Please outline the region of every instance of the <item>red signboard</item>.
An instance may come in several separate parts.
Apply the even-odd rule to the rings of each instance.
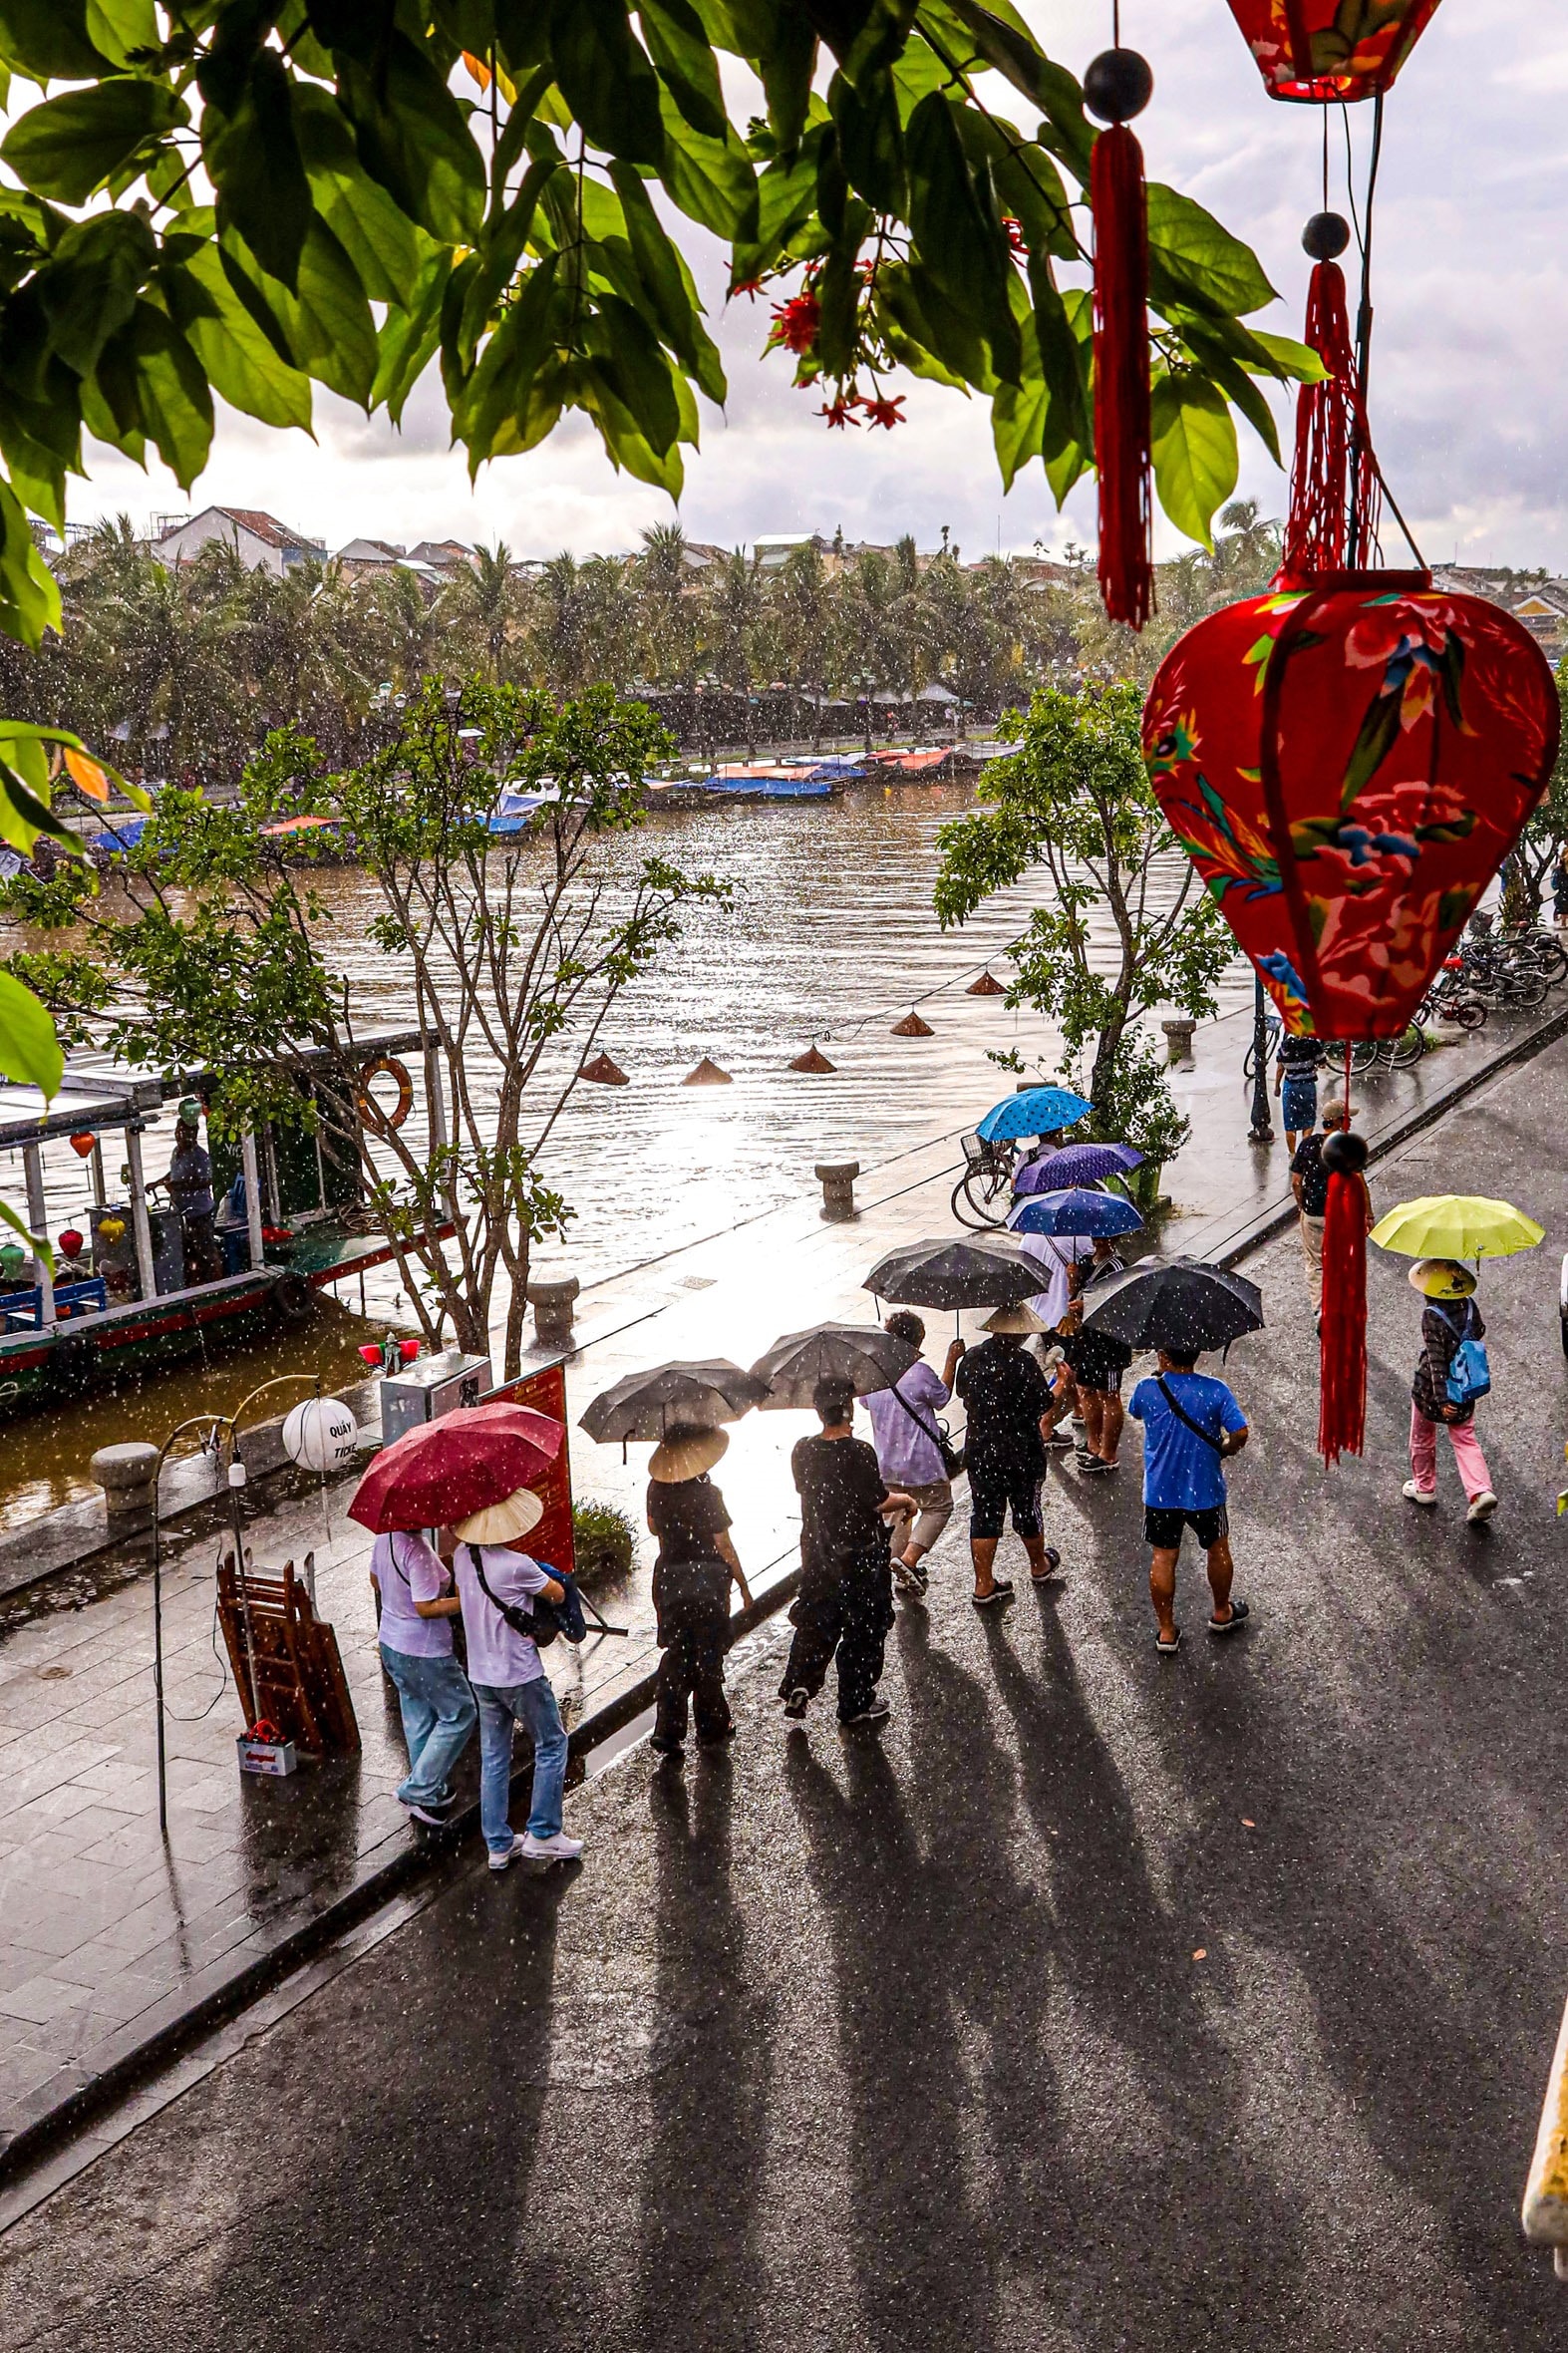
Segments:
[[[539,1561],[571,1574],[575,1566],[568,1435],[564,1435],[559,1452],[545,1474],[534,1479],[531,1487],[545,1505],[544,1516],[526,1541],[530,1555]],[[487,1393],[484,1403],[507,1401],[532,1408],[559,1422],[565,1434],[567,1428],[564,1368],[558,1362]]]

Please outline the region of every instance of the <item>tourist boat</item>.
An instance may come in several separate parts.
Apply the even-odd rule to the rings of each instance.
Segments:
[[[397,1104],[370,1117],[401,1127],[414,1103],[415,1083],[403,1055],[419,1066],[421,1040],[415,1029],[357,1037],[351,1089],[326,1050],[304,1050],[287,1063],[302,1089],[316,1094],[330,1082],[339,1133],[263,1129],[228,1147],[209,1141],[223,1273],[190,1282],[179,1214],[148,1199],[159,1178],[145,1167],[144,1140],[160,1126],[163,1106],[208,1087],[199,1075],[166,1076],[98,1055],[72,1056],[54,1099],[26,1086],[0,1084],[0,1154],[22,1159],[28,1228],[43,1235],[52,1217],[45,1184],[45,1151],[56,1169],[73,1148],[85,1197],[81,1209],[61,1214],[55,1185],[54,1222],[84,1245],[74,1257],[30,1262],[8,1234],[0,1262],[0,1417],[125,1384],[150,1371],[253,1340],[267,1331],[309,1320],[319,1290],[388,1263],[396,1254],[366,1207],[360,1163],[340,1137],[346,1092],[359,1121],[372,1074],[386,1075],[398,1086]],[[245,1176],[243,1217],[223,1223],[222,1206],[237,1176]],[[161,1131],[172,1148],[172,1120]],[[117,1149],[106,1172],[106,1144]]]

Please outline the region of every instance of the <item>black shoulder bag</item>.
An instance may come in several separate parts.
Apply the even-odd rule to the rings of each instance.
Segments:
[[[1190,1416],[1167,1387],[1163,1376],[1155,1375],[1155,1383],[1162,1397],[1172,1413],[1189,1431],[1198,1436],[1223,1459],[1227,1453],[1221,1439],[1217,1439]]]
[[[935,1446],[941,1460],[946,1478],[951,1481],[963,1475],[965,1468],[965,1454],[963,1448],[955,1444],[941,1424],[928,1425],[893,1382],[891,1392],[906,1415]]]
[[[484,1574],[481,1547],[471,1543],[469,1547],[480,1589],[503,1620],[514,1632],[531,1640],[538,1649],[548,1647],[562,1630],[562,1621],[554,1606],[541,1591],[533,1596],[531,1611],[525,1613],[513,1604],[502,1601],[493,1593]]]

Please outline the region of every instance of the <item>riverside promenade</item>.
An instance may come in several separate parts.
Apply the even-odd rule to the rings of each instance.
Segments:
[[[240,1784],[232,1759],[239,1714],[212,1652],[212,1574],[218,1531],[197,1513],[169,1534],[170,1837],[158,1839],[153,1771],[150,1598],[144,1542],[15,1594],[0,1612],[0,1720],[12,1804],[0,1832],[0,2013],[11,2027],[0,2063],[0,2123],[32,2152],[61,2111],[303,1957],[355,1926],[375,1904],[460,1876],[467,1863],[438,1859],[406,1826],[391,1794],[403,1770],[395,1714],[376,1661],[365,1535],[342,1515],[351,1482],[322,1499],[279,1481],[251,1529],[258,1564],[315,1549],[323,1610],[336,1622],[366,1744],[361,1758],[277,1786]],[[945,1138],[867,1174],[856,1223],[826,1226],[808,1201],[600,1285],[584,1296],[569,1380],[573,1418],[593,1392],[641,1362],[721,1351],[747,1362],[783,1328],[872,1312],[859,1278],[887,1246],[947,1226],[956,1156]],[[1229,1256],[1288,1212],[1283,1141],[1266,1151],[1246,1145],[1238,1022],[1202,1033],[1196,1070],[1177,1079],[1199,1132],[1166,1180],[1174,1205],[1159,1246]],[[577,1745],[603,1759],[606,1736],[635,1726],[656,1660],[645,1562],[623,1585],[596,1588],[602,1606],[632,1637],[550,1657]],[[800,1419],[767,1414],[740,1424],[721,1476],[754,1586],[776,1603],[792,1567],[794,1517],[785,1460]],[[1562,1048],[1550,1049],[1400,1150],[1374,1180],[1380,1200],[1473,1178],[1446,1169],[1494,1098],[1562,1101]],[[1367,1131],[1390,1142],[1483,1072],[1508,1043],[1497,1030],[1363,1091]],[[645,1450],[595,1449],[572,1430],[576,1492],[621,1501],[640,1515]],[[1311,1326],[1292,1343],[1288,1411],[1292,1460],[1311,1458]],[[1069,1473],[1063,1492],[1069,1560],[1104,1519],[1125,1517],[1136,1479],[1134,1444],[1114,1514],[1087,1504]],[[1288,1240],[1269,1249],[1271,1327],[1303,1299]],[[1550,1310],[1548,1361],[1555,1384],[1555,1276],[1544,1251],[1506,1271]],[[1546,1218],[1545,1172],[1522,1150],[1497,1185]],[[123,2132],[136,2110],[89,2124],[63,2172]]]

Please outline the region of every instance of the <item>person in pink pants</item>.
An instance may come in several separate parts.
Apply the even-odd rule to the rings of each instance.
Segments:
[[[1444,1259],[1424,1259],[1411,1268],[1409,1279],[1427,1301],[1421,1319],[1422,1352],[1412,1381],[1410,1450],[1411,1476],[1402,1491],[1408,1500],[1426,1509],[1437,1504],[1437,1431],[1445,1427],[1467,1500],[1467,1519],[1474,1523],[1490,1517],[1498,1504],[1473,1426],[1474,1402],[1454,1404],[1448,1396],[1449,1371],[1462,1340],[1481,1340],[1485,1327],[1474,1301],[1475,1276],[1463,1265]]]

